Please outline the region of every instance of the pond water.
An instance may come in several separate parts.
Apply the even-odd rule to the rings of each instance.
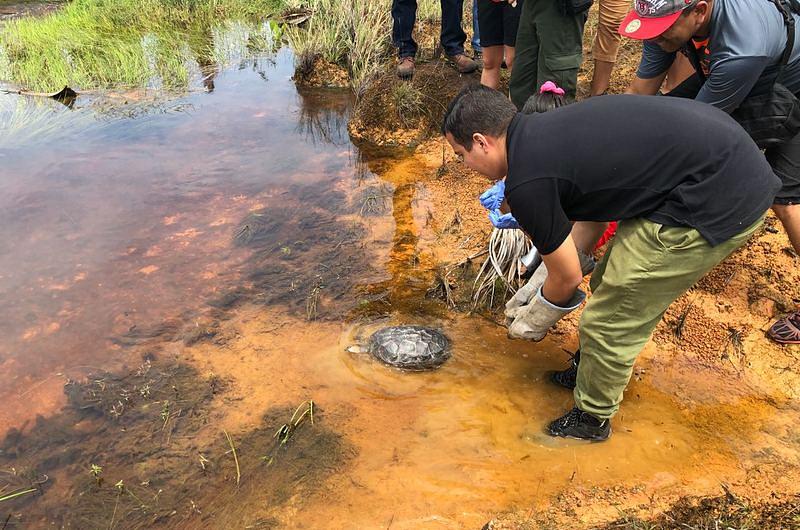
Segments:
[[[38,1],[33,2],[29,1],[9,0],[0,0],[0,27],[4,20],[26,16],[33,16],[45,14],[56,9],[63,4],[63,1],[44,2]]]
[[[424,295],[431,282],[435,236],[426,226],[428,202],[419,161],[362,151],[351,143],[345,130],[352,102],[347,92],[298,90],[292,81],[293,56],[285,49],[218,72],[212,86],[173,101],[109,110],[79,100],[73,109],[3,95],[3,112],[29,115],[0,146],[0,436],[7,435],[0,454],[0,494],[35,482],[40,491],[0,505],[16,526],[98,528],[478,528],[498,511],[539,506],[557,492],[618,484],[673,487],[691,482],[698,491],[709,490],[756,458],[797,459],[798,441],[787,428],[797,409],[756,399],[754,391],[719,381],[712,393],[705,377],[688,368],[655,366],[632,382],[610,443],[589,445],[545,437],[542,426],[571,406],[571,394],[547,384],[546,370],[563,368],[566,354],[555,341],[532,344],[506,340],[505,330],[479,317],[454,314]],[[435,373],[401,373],[344,349],[381,326],[398,322],[441,327],[453,342],[453,358]],[[274,442],[273,434],[300,403],[310,399],[318,406],[314,425],[306,419],[270,465],[261,460]],[[69,398],[68,381],[78,381],[84,401]],[[90,472],[92,464],[102,467],[101,480]],[[237,447],[236,473],[230,445]]]

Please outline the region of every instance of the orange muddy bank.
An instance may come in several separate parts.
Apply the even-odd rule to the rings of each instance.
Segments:
[[[781,499],[798,504],[800,469],[799,420],[800,370],[797,347],[775,345],[764,334],[775,318],[800,303],[800,277],[797,260],[778,221],[770,216],[761,232],[672,305],[639,360],[621,412],[613,426],[616,432],[610,444],[623,443],[620,438],[638,431],[626,423],[643,420],[642,412],[664,429],[662,442],[672,451],[679,451],[682,429],[689,427],[702,436],[687,442],[687,453],[660,471],[652,455],[629,453],[604,472],[610,477],[620,465],[632,473],[609,483],[568,483],[548,500],[498,518],[495,528],[537,528],[549,521],[557,527],[577,528],[617,519],[622,509],[650,518],[683,496],[722,496],[724,487],[747,499],[766,501]],[[418,147],[414,156],[429,166],[423,181],[433,207],[431,225],[441,228],[433,250],[443,262],[457,263],[480,250],[492,228],[476,198],[488,185],[488,181],[457,163],[442,139],[433,139]],[[553,347],[572,351],[576,345],[578,315],[572,315],[550,334]],[[649,390],[671,402],[669,414],[647,406]],[[498,339],[521,352],[535,352],[538,345]],[[455,293],[467,294],[472,285],[450,276]],[[565,459],[597,450],[592,446],[582,446],[560,456]],[[643,462],[652,473],[644,480],[635,478],[635,467]],[[681,466],[696,458],[697,468]],[[679,411],[679,417],[674,424],[669,415]],[[565,360],[567,353],[556,354]]]

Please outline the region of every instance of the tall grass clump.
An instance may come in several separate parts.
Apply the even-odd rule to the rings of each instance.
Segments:
[[[187,61],[196,60],[200,65],[213,59],[212,29],[226,19],[254,20],[274,13],[281,8],[281,0],[73,0],[62,8],[43,17],[17,19],[7,23],[0,34],[4,69],[9,79],[27,89],[39,91],[55,91],[67,85],[82,89],[129,86],[146,86],[156,75],[166,87],[185,85],[188,73]]]
[[[391,2],[387,0],[311,0],[303,6],[311,11],[312,15],[305,27],[292,27],[286,33],[289,43],[295,52],[299,63],[311,64],[317,57],[321,57],[328,62],[345,67],[348,71],[353,86],[357,91],[372,77],[388,51],[391,28]]]
[[[354,90],[359,94],[390,55],[390,40],[392,24],[390,0],[310,0],[302,3],[295,1],[293,5],[307,8],[313,13],[306,27],[295,27],[287,30],[287,36],[300,64],[310,64],[318,57],[324,58],[327,62],[340,65],[348,70]],[[433,0],[419,1],[418,19],[433,17],[437,3]]]

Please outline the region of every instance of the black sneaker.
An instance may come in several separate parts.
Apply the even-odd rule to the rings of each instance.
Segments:
[[[548,428],[548,433],[552,436],[563,437],[593,441],[604,441],[609,437],[611,432],[609,419],[601,420],[590,414],[582,411],[575,406],[573,409],[551,423]]]
[[[576,385],[578,366],[580,359],[580,350],[577,350],[574,355],[570,365],[566,370],[550,372],[550,380],[554,383],[568,389],[574,389]]]

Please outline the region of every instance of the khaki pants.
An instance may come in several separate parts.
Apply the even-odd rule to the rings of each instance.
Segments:
[[[618,28],[632,6],[630,0],[599,0],[598,19],[597,30],[594,41],[592,52],[593,59],[606,62],[615,63],[621,38]]]
[[[670,304],[716,265],[748,240],[763,222],[763,217],[726,242],[712,248],[695,229],[665,226],[643,219],[621,221],[612,245],[594,271],[590,284],[592,295],[582,314],[579,328],[580,350],[581,354],[574,397],[579,408],[600,418],[610,418],[617,412],[632,372],[634,361],[649,339],[655,327]]]

